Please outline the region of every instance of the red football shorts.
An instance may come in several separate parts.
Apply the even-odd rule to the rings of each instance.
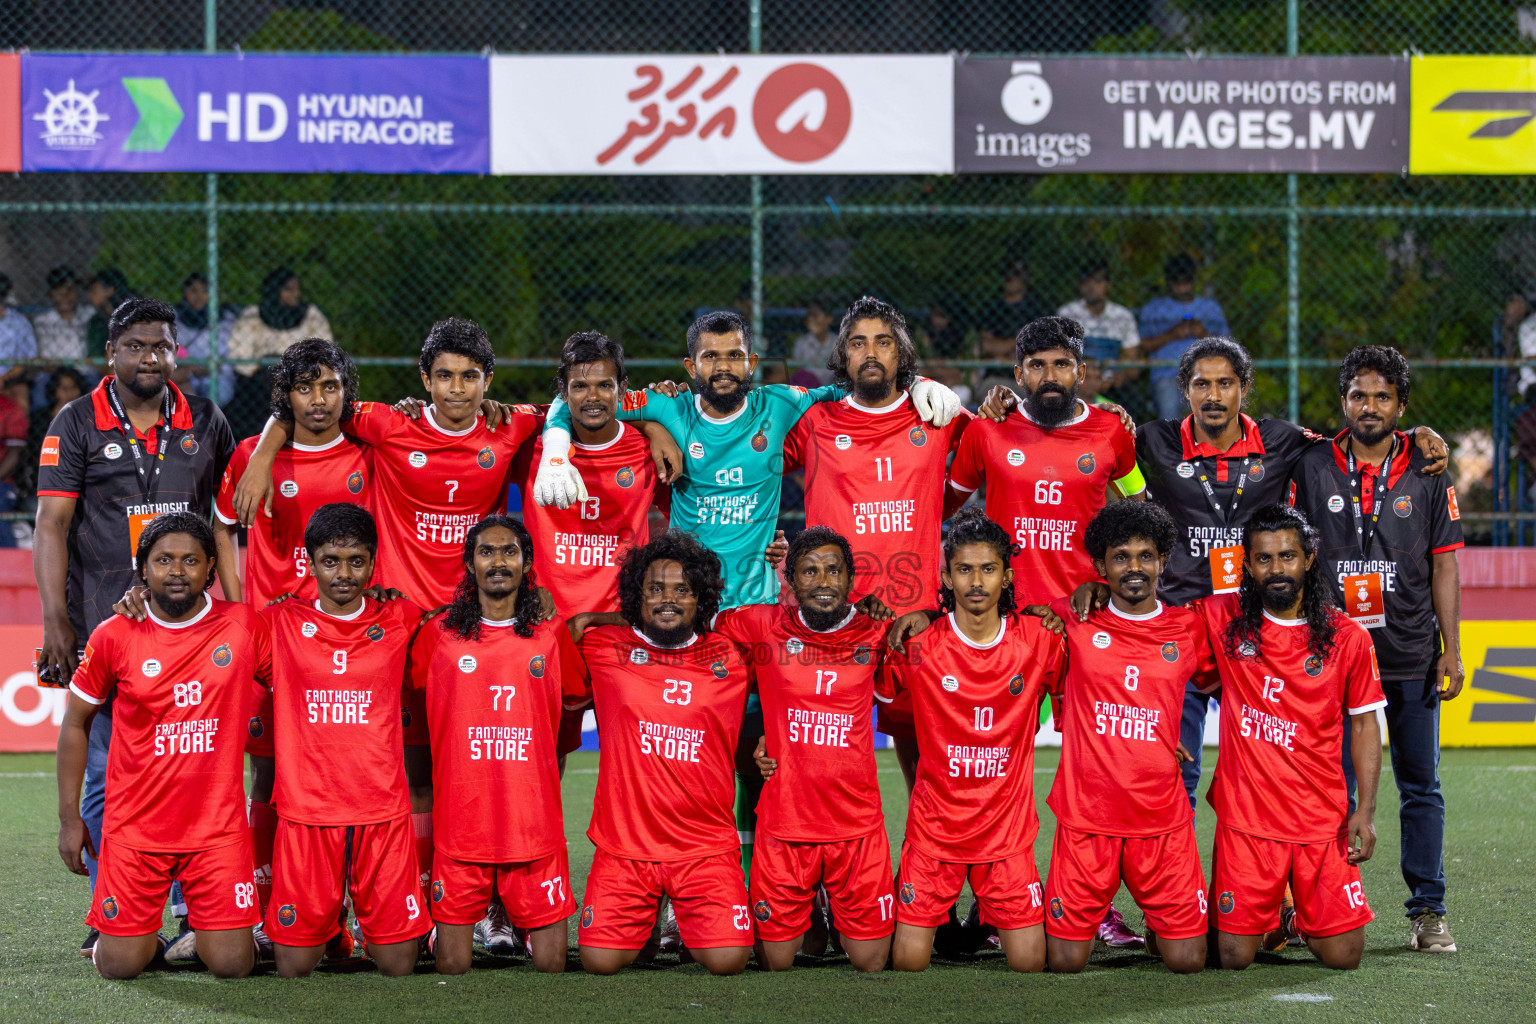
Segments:
[[[85,924],[104,934],[125,938],[158,932],[162,923],[162,914],[173,880],[181,880],[191,927],[198,930],[226,930],[249,928],[260,921],[251,866],[253,857],[249,832],[244,830],[237,840],[215,848],[196,852],[156,853],[139,851],[105,839],[100,852],[94,900]]]
[[[295,823],[279,817],[273,852],[273,886],[268,905],[266,932],[277,945],[312,946],[324,944],[335,935],[345,895],[351,895],[354,911],[368,942],[389,944],[417,938],[432,928],[430,913],[420,905],[421,889],[409,814],[400,817],[376,824],[352,826],[313,826]]]
[[[914,716],[910,691],[902,690],[889,702],[881,700],[876,701],[876,730],[897,740],[905,740],[915,745],[916,739]]]
[[[402,706],[403,746],[430,746],[430,736],[427,721],[425,702],[425,692],[417,688],[407,688],[402,691],[401,698]]]
[[[440,850],[435,852],[433,864],[434,877],[430,889],[432,918],[439,924],[472,925],[482,920],[493,895],[499,895],[511,921],[517,928],[536,929],[565,919],[575,912],[566,848],[562,845],[559,851],[534,861],[485,864],[455,860]]]
[[[759,831],[752,857],[750,896],[759,939],[776,942],[798,939],[809,929],[814,888],[825,885],[839,933],[854,940],[877,940],[893,934],[895,918],[888,839],[883,827],[857,839],[823,843],[784,842]]]
[[[640,861],[614,856],[599,848],[594,853],[586,884],[578,934],[579,945],[624,950],[643,948],[650,935],[663,895],[670,897],[683,943],[691,949],[752,946],[753,926],[738,851],[734,850],[690,860],[665,862]]]
[[[256,699],[252,716],[248,721],[245,748],[245,753],[255,756],[271,758],[275,756],[273,737],[274,716],[271,689],[259,684],[254,684],[256,691]]]
[[[919,850],[908,841],[903,844],[897,879],[897,921],[918,927],[936,927],[947,920],[949,912],[968,878],[978,903],[982,922],[1000,929],[1014,930],[1042,924],[1044,917],[1042,891],[1031,848],[1002,860],[975,864],[941,861]]]
[[[1344,837],[1324,842],[1301,844],[1265,839],[1218,825],[1214,844],[1211,891],[1216,894],[1216,913],[1212,915],[1218,930],[1231,934],[1256,935],[1277,927],[1284,886],[1289,879],[1294,900],[1296,929],[1304,936],[1327,937],[1361,928],[1375,918],[1364,897],[1358,866],[1348,864],[1348,840]]]
[[[581,728],[585,711],[562,709],[557,738],[556,753],[557,757],[563,757],[581,746]]]
[[[1208,919],[1205,880],[1199,857],[1192,823],[1158,836],[1123,838],[1080,832],[1058,823],[1046,887],[1046,931],[1050,936],[1069,941],[1092,940],[1122,881],[1145,916],[1148,928],[1159,937],[1174,940],[1197,938],[1206,934]]]

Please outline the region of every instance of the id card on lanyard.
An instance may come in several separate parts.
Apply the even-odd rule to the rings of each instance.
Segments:
[[[1243,572],[1244,552],[1241,545],[1230,545],[1208,549],[1208,560],[1213,594],[1233,593],[1239,590]],[[1233,498],[1230,508],[1224,510],[1217,497],[1202,463],[1199,480],[1206,496],[1219,522],[1225,527],[1235,515],[1249,477],[1251,457],[1245,457],[1240,475],[1237,479]]]
[[[1363,489],[1358,475],[1351,442],[1346,452],[1346,470],[1350,478],[1352,513],[1363,562],[1369,563],[1380,514],[1390,492],[1391,466],[1397,451],[1396,437],[1378,475],[1368,523],[1363,508]],[[1385,627],[1387,621],[1384,602],[1384,582],[1382,572],[1371,572],[1341,577],[1344,596],[1344,610],[1349,617],[1368,630]]]
[[[134,462],[134,466],[143,494],[143,504],[153,506],[160,473],[171,438],[173,410],[170,387],[166,384],[163,395],[161,422],[157,428],[156,452],[151,455],[146,452],[121,402],[113,379],[107,382],[106,392],[109,404],[124,434]],[[135,570],[138,541],[145,526],[155,516],[154,512],[128,515],[129,525],[130,558]]]

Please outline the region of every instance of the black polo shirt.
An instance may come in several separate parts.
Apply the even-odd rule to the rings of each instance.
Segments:
[[[1347,430],[1327,445],[1304,454],[1296,470],[1296,503],[1320,531],[1320,556],[1342,607],[1353,616],[1364,616],[1375,645],[1383,679],[1404,681],[1424,678],[1442,649],[1432,600],[1433,555],[1464,547],[1457,497],[1449,474],[1428,478],[1421,471],[1426,461],[1403,432],[1396,434],[1398,446],[1387,471],[1384,492],[1378,467],[1357,464],[1353,475],[1348,471]],[[1382,599],[1378,606],[1373,599],[1378,587]],[[1384,611],[1385,623],[1372,624]],[[1381,512],[1371,520],[1379,498]],[[1353,583],[1347,592],[1343,585],[1347,578]]]
[[[1288,501],[1292,472],[1303,452],[1327,442],[1322,436],[1283,420],[1267,419],[1256,421],[1243,414],[1244,436],[1225,453],[1196,438],[1190,416],[1180,422],[1157,420],[1138,426],[1136,441],[1138,462],[1147,484],[1148,498],[1166,507],[1178,526],[1178,541],[1158,586],[1160,597],[1177,606],[1213,594],[1213,573],[1225,573],[1229,584],[1222,590],[1235,589],[1242,572],[1241,557],[1211,559],[1225,549],[1242,548],[1242,527],[1254,509]]]
[[[199,396],[186,396],[170,383],[171,414],[168,428],[164,415],[148,433],[134,436],[145,462],[139,464],[107,395],[108,375],[88,394],[66,404],[50,425],[40,453],[37,495],[76,498],[75,512],[69,530],[67,601],[70,619],[80,644],[99,623],[113,614],[111,608],[133,580],[133,553],[143,525],[160,512],[188,510],[206,518],[236,441],[219,407]],[[154,464],[162,430],[171,431],[152,494],[147,494],[137,465]]]

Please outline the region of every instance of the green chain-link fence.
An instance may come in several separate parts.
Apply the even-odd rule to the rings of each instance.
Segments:
[[[866,291],[899,303],[926,337],[931,372],[974,381],[981,310],[1000,295],[1005,265],[1028,268],[1028,292],[1054,307],[1076,297],[1079,267],[1090,258],[1108,262],[1115,300],[1135,308],[1161,292],[1163,260],[1184,251],[1199,261],[1199,290],[1222,303],[1234,335],[1262,361],[1252,409],[1332,429],[1339,425],[1334,368],[1352,345],[1395,343],[1416,365],[1410,421],[1430,423],[1453,441],[1469,531],[1487,541],[1517,543],[1531,470],[1507,449],[1524,406],[1513,394],[1515,330],[1500,331],[1511,294],[1536,294],[1536,189],[1529,178],[1266,175],[1145,175],[634,177],[448,177],[360,175],[24,174],[0,182],[0,271],[13,279],[12,299],[30,314],[49,310],[48,270],[66,264],[82,279],[116,267],[133,291],[177,301],[187,274],[206,273],[219,303],[234,310],[256,303],[262,278],[275,267],[290,266],[345,348],[366,360],[364,393],[385,399],[417,391],[413,354],[433,320],[459,314],[484,323],[504,360],[494,390],[504,400],[545,396],[557,345],[572,330],[602,328],[638,357],[631,383],[680,374],[682,329],[700,308],[738,304],[762,324],[764,352],[780,360],[793,350],[811,300],[836,308]],[[1526,53],[1536,50],[1536,11],[1490,0],[1115,0],[1007,4],[974,0],[869,0],[839,5],[796,0],[625,2],[614,0],[294,0],[84,0],[74,3],[15,0],[0,6],[0,47],[38,51],[705,52],[969,52],[975,54],[1229,54]],[[222,368],[199,381],[216,389],[238,433],[255,431],[266,409],[260,378]],[[1152,415],[1144,379],[1112,391],[1140,417]]]

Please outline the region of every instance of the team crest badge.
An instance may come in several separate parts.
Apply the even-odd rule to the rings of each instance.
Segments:
[[[413,718],[408,707],[402,705],[401,710],[401,719],[403,727],[408,728],[412,725]]]
[[[306,621],[301,625],[301,633],[306,638],[312,638],[317,634],[318,628],[315,623]]]
[[[425,453],[420,451],[411,451],[408,456],[408,462],[411,467],[419,469],[424,467],[427,461],[427,457]]]
[[[648,652],[642,648],[634,648],[630,650],[629,659],[632,664],[639,665],[647,664],[649,659]]]
[[[1234,895],[1231,891],[1227,891],[1220,894],[1218,901],[1218,909],[1223,914],[1230,914],[1233,910],[1235,906],[1235,900]]]
[[[760,922],[768,922],[771,917],[771,909],[767,901],[759,900],[753,906],[753,913],[755,918]]]
[[[280,484],[279,489],[280,494],[286,498],[294,498],[298,493],[299,489],[295,480],[285,480]]]
[[[277,918],[279,924],[286,927],[291,926],[296,923],[297,917],[296,907],[290,903],[279,907]]]
[[[844,434],[837,434],[834,439],[834,443],[838,450],[848,450],[852,445],[852,440],[850,435]]]
[[[155,659],[151,658],[145,660],[141,665],[141,673],[148,678],[152,678],[156,677],[161,673],[162,669],[161,663]]]
[[[374,624],[365,632],[365,636],[372,642],[378,642],[385,636],[385,629],[378,624]]]
[[[863,665],[867,665],[871,659],[871,651],[869,647],[861,646],[855,650],[853,657],[856,664]]]
[[[102,453],[105,458],[109,460],[115,460],[121,457],[123,453],[123,447],[115,442],[111,442],[104,446]]]
[[[804,647],[803,641],[796,637],[790,637],[785,642],[785,649],[788,654],[793,655],[797,655],[803,651]]]
[[[916,447],[922,447],[926,445],[927,439],[926,433],[921,426],[916,426],[911,429],[908,436],[910,443]]]
[[[364,485],[364,479],[363,474],[359,471],[354,471],[349,477],[347,481],[347,488],[350,493],[355,494],[360,493]]]
[[[635,476],[631,467],[626,466],[618,470],[615,476],[615,481],[620,488],[628,488],[632,486],[635,480]]]
[[[200,449],[200,445],[193,434],[189,433],[182,437],[180,443],[180,447],[183,452],[189,456],[197,454]]]
[[[118,902],[115,897],[110,895],[101,900],[101,910],[104,917],[109,920],[115,919],[121,910]]]
[[[1063,904],[1059,897],[1053,897],[1050,902],[1050,913],[1053,919],[1058,920],[1062,919],[1065,913]]]
[[[1176,472],[1178,476],[1184,479],[1192,478],[1194,474],[1194,468],[1191,462],[1185,461],[1178,464],[1176,468]]]
[[[947,692],[953,693],[957,691],[959,687],[958,679],[952,675],[945,675],[941,680],[941,687]]]
[[[1021,675],[1016,675],[1008,682],[1008,692],[1013,696],[1018,696],[1023,692],[1024,686],[1024,681]]]
[[[494,451],[488,446],[481,449],[477,455],[477,463],[480,468],[485,469],[490,469],[495,465],[496,459]]]
[[[696,460],[704,458],[705,452],[703,445],[699,441],[694,441],[689,444],[688,450],[690,457]]]
[[[535,678],[542,678],[544,674],[546,666],[546,660],[544,655],[535,655],[530,660],[528,667],[530,675]]]
[[[1170,663],[1178,661],[1179,653],[1177,643],[1171,641],[1162,645],[1161,652],[1163,659]]]
[[[248,735],[254,739],[258,739],[265,733],[264,724],[259,716],[252,716],[248,723]]]
[[[230,647],[226,644],[222,644],[215,649],[212,655],[212,660],[215,666],[221,668],[227,667],[230,663],[232,659],[232,653]]]
[[[1323,666],[1322,660],[1315,655],[1310,655],[1306,660],[1304,664],[1304,669],[1309,676],[1315,677],[1321,674]]]
[[[1076,465],[1079,472],[1085,475],[1091,474],[1094,470],[1096,464],[1095,459],[1092,453],[1085,453],[1077,459]]]
[[[1238,651],[1239,655],[1245,658],[1251,658],[1257,656],[1257,648],[1250,642],[1245,641],[1239,646]]]
[[[1006,456],[1007,463],[1013,467],[1018,467],[1024,464],[1025,460],[1025,453],[1019,449],[1015,448],[1009,450]]]
[[[1092,638],[1092,642],[1095,648],[1102,650],[1108,648],[1111,643],[1111,637],[1107,632],[1099,631],[1094,634]]]
[[[728,674],[727,668],[723,661],[716,661],[711,666],[711,673],[718,679],[725,679]]]
[[[1260,461],[1256,461],[1249,466],[1248,474],[1250,481],[1257,482],[1263,479],[1265,473],[1264,464]]]
[[[909,905],[913,903],[915,899],[915,891],[911,882],[903,882],[899,891],[899,897],[902,903]]]
[[[442,880],[433,880],[431,887],[431,898],[434,903],[438,903],[443,900],[445,893],[444,884]]]
[[[580,920],[580,927],[587,928],[591,926],[594,914],[594,909],[590,904],[583,908]]]
[[[1411,515],[1413,509],[1411,496],[1403,495],[1395,499],[1392,506],[1395,514],[1401,518],[1406,518]]]
[[[475,672],[477,668],[477,661],[474,656],[466,654],[462,656],[458,661],[457,666],[461,673],[468,674]]]
[[[768,444],[767,437],[761,426],[757,433],[752,436],[750,443],[752,450],[759,453],[766,451]]]
[[[1344,498],[1338,494],[1332,494],[1327,501],[1327,507],[1330,512],[1338,513],[1342,511],[1345,505]]]

